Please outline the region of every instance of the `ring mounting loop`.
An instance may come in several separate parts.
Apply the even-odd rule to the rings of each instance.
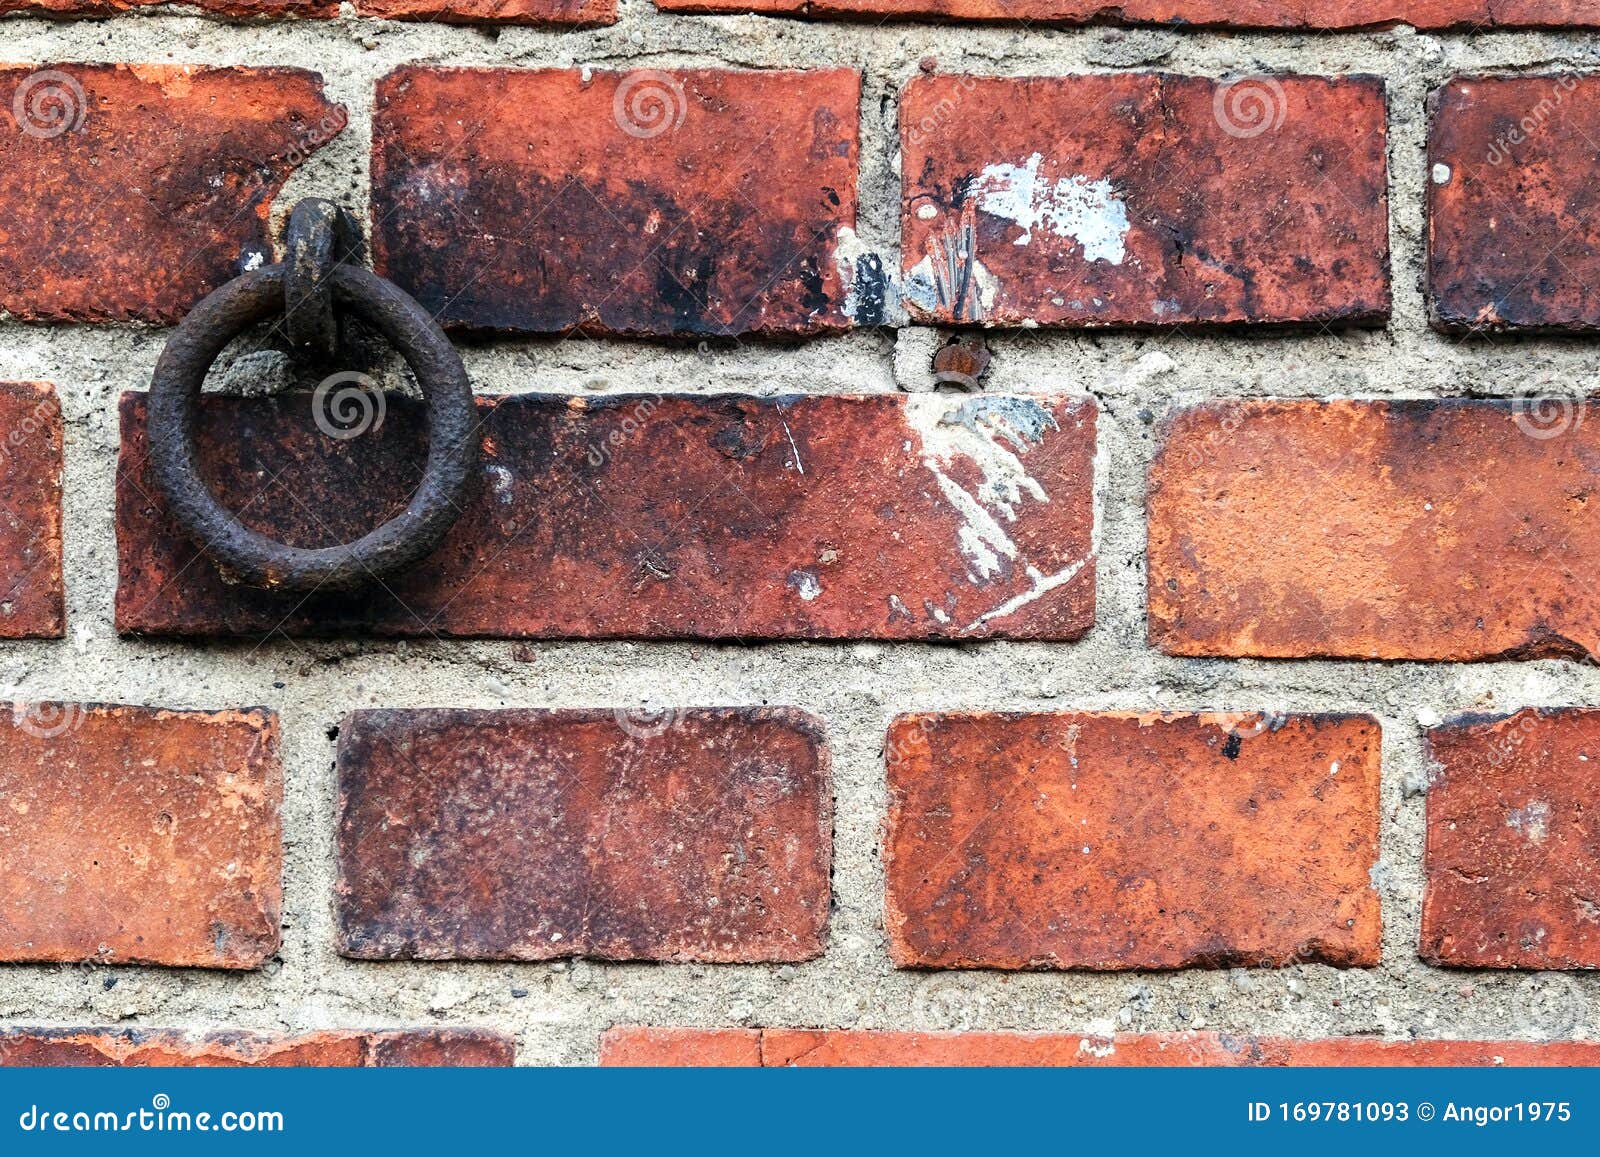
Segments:
[[[428,312],[401,289],[365,269],[335,263],[323,282],[336,309],[348,310],[381,332],[409,364],[425,397],[429,439],[424,476],[401,514],[352,543],[324,548],[301,548],[279,543],[245,526],[214,496],[199,474],[196,434],[201,389],[208,370],[225,347],[247,327],[284,310],[288,265],[267,266],[227,283],[201,301],[172,334],[156,365],[148,402],[148,435],[152,475],[178,525],[233,581],[282,591],[351,590],[403,570],[436,549],[464,506],[478,461],[477,415],[468,377],[457,353]]]
[[[347,211],[322,198],[307,198],[298,202],[291,212],[285,234],[285,276],[284,297],[285,327],[289,343],[297,354],[306,355],[322,362],[332,362],[339,352],[340,334],[328,280],[335,266],[359,259],[359,228]]]

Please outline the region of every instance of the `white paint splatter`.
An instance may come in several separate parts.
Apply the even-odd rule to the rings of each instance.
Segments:
[[[1028,245],[1037,227],[1075,240],[1082,246],[1086,260],[1122,264],[1126,255],[1126,241],[1130,226],[1127,209],[1110,181],[1073,174],[1053,181],[1041,177],[1042,154],[1035,152],[1021,165],[1001,163],[987,165],[979,175],[974,188],[979,197],[977,207],[987,213],[1013,221],[1024,230],[1013,244]]]
[[[956,403],[938,394],[917,394],[906,398],[907,422],[920,438],[922,462],[934,475],[942,492],[962,519],[957,542],[972,567],[971,581],[978,585],[1003,574],[1007,560],[1016,560],[1019,551],[1003,524],[1013,522],[1025,497],[1045,504],[1050,500],[1038,481],[1028,474],[1017,453],[1041,441],[1047,429],[1059,428],[1048,408],[1032,398],[986,394]],[[946,468],[957,459],[968,459],[978,467],[983,479],[973,494],[951,477]]]
[[[963,630],[972,631],[994,620],[1008,616],[1046,594],[1072,581],[1086,564],[1086,560],[1079,560],[1055,574],[1045,575],[1030,565],[1025,569],[1031,580],[1030,588],[980,616]]]
[[[1543,801],[1532,801],[1522,808],[1514,809],[1506,815],[1506,826],[1524,835],[1530,842],[1541,843],[1547,838],[1551,811],[1549,803]]]
[[[804,601],[811,601],[819,597],[823,589],[819,579],[814,571],[807,569],[797,569],[790,572],[786,583]]]

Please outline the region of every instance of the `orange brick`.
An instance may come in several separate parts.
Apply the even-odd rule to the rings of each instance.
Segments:
[[[22,1029],[0,1032],[0,1067],[422,1067],[455,1066],[502,1067],[514,1063],[515,1044],[510,1038],[499,1033],[454,1029],[385,1030],[373,1032],[325,1031],[299,1035],[222,1032],[199,1034],[160,1030],[76,1029]]]
[[[0,383],[0,519],[0,638],[54,638],[64,635],[65,621],[62,562],[62,501],[61,478],[63,447],[62,417],[54,387],[45,383]]]

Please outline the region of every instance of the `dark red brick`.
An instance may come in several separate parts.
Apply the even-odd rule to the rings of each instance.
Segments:
[[[1446,660],[1580,656],[1600,649],[1600,610],[1592,596],[1592,577],[1600,565],[1600,531],[1585,509],[1600,477],[1600,412],[1586,404],[1536,406],[1494,401],[1352,401],[1217,401],[1180,412],[1169,421],[1149,480],[1149,635],[1161,650],[1180,655]]]
[[[613,24],[616,20],[616,0],[355,0],[357,11],[363,15],[400,20],[424,20],[451,23],[588,26]]]
[[[337,1030],[298,1035],[221,1032],[198,1034],[164,1030],[83,1028],[79,1029],[17,1029],[0,1033],[0,1067],[441,1067],[445,1066],[504,1067],[514,1063],[515,1043],[510,1037],[487,1031],[455,1029],[417,1029],[364,1032]]]
[[[279,815],[282,790],[276,717],[262,709],[209,713],[68,703],[18,704],[0,724],[0,962],[138,963],[236,969],[257,968],[279,948],[282,850]]]
[[[275,17],[329,18],[338,14],[338,0],[184,0],[184,4],[212,14],[242,18]],[[155,7],[169,0],[0,0],[0,14],[12,12],[73,17],[111,15],[132,10]]]
[[[368,630],[387,635],[630,638],[1076,638],[1094,619],[1093,504],[1094,404],[1056,396],[616,396],[588,399],[530,395],[484,400],[484,485],[441,549],[409,575],[356,596],[287,596],[229,586],[172,527],[147,476],[143,395],[123,401],[123,445],[118,490],[119,630],[190,635]],[[225,498],[256,530],[305,545],[347,541],[391,516],[412,492],[423,459],[415,409],[393,398],[381,428],[347,441],[320,435],[305,394],[270,400],[216,399],[202,409],[201,454]]]
[[[62,504],[61,475],[63,446],[62,415],[53,385],[37,383],[0,383],[0,638],[55,638],[64,635],[65,621],[62,563]]]
[[[1113,23],[1234,28],[1355,29],[1405,23],[1420,29],[1481,31],[1499,28],[1574,28],[1600,25],[1600,11],[1588,0],[1352,0],[1331,4],[1324,0],[655,0],[659,9],[686,12],[753,12],[816,17],[891,17],[1057,24]]]
[[[764,1065],[768,1067],[889,1066],[1029,1067],[1444,1066],[1600,1066],[1600,1043],[1431,1040],[1385,1041],[1356,1037],[1307,1040],[1229,1035],[1209,1032],[1097,1035],[1079,1033],[971,1032],[918,1032],[862,1030],[613,1028],[601,1038],[601,1065],[649,1066]]]
[[[1593,180],[1600,162],[1594,128],[1600,121],[1600,76],[1458,77],[1433,95],[1430,144],[1428,285],[1435,324],[1446,330],[1600,331],[1600,186]],[[1600,5],[1590,5],[1591,21]]]
[[[861,294],[854,288],[859,76],[856,72],[498,70],[407,67],[380,81],[375,115],[373,184],[376,264],[450,326],[494,331],[670,334],[810,333],[849,327],[848,301],[882,297],[882,271],[865,263]]]
[[[338,750],[338,915],[340,952],[358,959],[464,959],[541,960],[577,956],[622,960],[749,962],[805,960],[822,953],[830,901],[831,811],[829,760],[819,723],[788,709],[741,708],[633,715],[626,711],[358,711],[344,720]]]
[[[1139,326],[1264,323],[1369,323],[1384,320],[1389,310],[1384,87],[1377,77],[1266,76],[1223,83],[1201,77],[1138,73],[1040,78],[919,77],[907,84],[902,101],[904,294],[914,317],[936,321],[980,321],[986,325]]]
[[[1381,914],[1370,873],[1377,859],[1380,730],[1368,716],[1041,714],[901,715],[891,727],[887,751],[890,804],[885,841],[886,923],[892,957],[899,967],[1120,969],[1281,965],[1297,961],[1368,967],[1380,959]]]
[[[1577,969],[1600,968],[1600,825],[1594,803],[1600,784],[1600,710],[1524,710],[1509,716],[1464,718],[1426,732],[1434,771],[1427,799],[1426,889],[1422,925],[1422,957],[1430,963],[1463,967]]]
[[[24,320],[178,320],[196,300],[236,274],[242,252],[263,253],[268,241],[267,218],[272,200],[296,166],[343,128],[347,117],[324,98],[319,75],[295,69],[120,65],[0,66],[0,308]]]

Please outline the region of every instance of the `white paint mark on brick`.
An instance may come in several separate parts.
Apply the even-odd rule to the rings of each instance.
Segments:
[[[1126,207],[1110,181],[1075,174],[1052,181],[1040,177],[1042,154],[1035,152],[1021,166],[1008,163],[988,164],[979,175],[975,187],[979,210],[1017,223],[1024,231],[1013,244],[1028,245],[1037,227],[1075,240],[1082,246],[1086,260],[1122,264],[1126,255],[1126,238],[1131,228]]]

